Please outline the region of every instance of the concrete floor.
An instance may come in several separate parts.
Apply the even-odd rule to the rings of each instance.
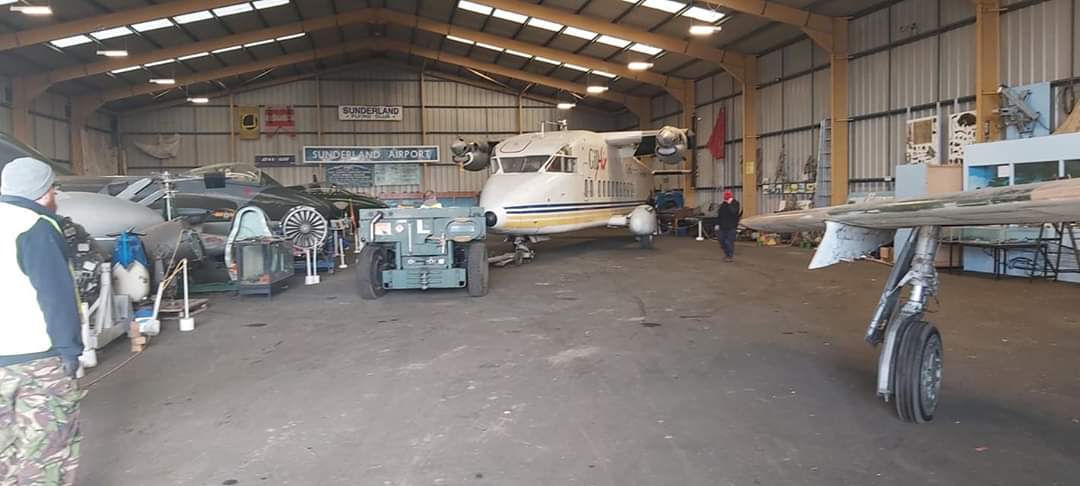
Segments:
[[[458,291],[392,293],[373,303],[358,299],[349,273],[327,277],[319,287],[295,287],[273,299],[218,297],[192,334],[178,334],[173,323],[142,355],[94,385],[83,407],[82,485],[137,485],[678,485],[1075,484],[1080,474],[1080,303],[1077,286],[945,275],[941,304],[931,318],[941,327],[947,349],[943,403],[933,424],[916,426],[899,423],[892,408],[873,397],[876,354],[861,338],[889,267],[864,262],[809,273],[807,251],[742,245],[736,264],[722,264],[717,243],[665,238],[654,252],[638,250],[632,240],[606,232],[600,239],[568,238],[539,245],[539,260],[525,267],[493,270],[491,295],[473,300]],[[116,343],[83,383],[94,381],[127,357],[126,343]]]

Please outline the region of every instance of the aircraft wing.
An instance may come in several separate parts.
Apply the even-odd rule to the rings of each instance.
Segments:
[[[810,268],[817,268],[841,261],[849,261],[872,251],[891,239],[893,230],[921,226],[969,226],[1015,224],[1033,224],[1080,221],[1080,179],[1056,181],[863,203],[751,217],[744,220],[741,224],[758,231],[783,233],[826,229],[826,234]]]

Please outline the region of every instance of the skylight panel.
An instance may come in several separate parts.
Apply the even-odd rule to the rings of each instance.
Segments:
[[[446,39],[461,43],[468,44],[466,45],[471,45],[475,44],[475,42],[471,40],[451,35],[445,35]]]
[[[304,32],[298,32],[300,33],[292,34],[276,38],[276,40],[280,42],[303,37],[307,34]]]
[[[561,24],[557,23],[534,17],[528,20],[528,25],[546,30],[557,32],[561,30],[564,26]]]
[[[645,0],[642,4],[643,6],[656,9],[670,13],[675,13],[685,8],[687,3],[670,0]]]
[[[532,58],[538,61],[543,62],[554,65],[560,65],[561,63],[562,62],[546,58],[539,56],[535,56]]]
[[[561,66],[571,69],[583,72],[587,72],[590,70],[587,68],[576,65],[568,63],[565,63]]]
[[[175,59],[167,59],[153,62],[144,64],[144,67],[154,67],[162,65],[169,64],[175,62]]]
[[[99,40],[105,40],[132,34],[131,30],[124,26],[117,27],[95,32],[88,34],[92,37]]]
[[[141,69],[141,66],[136,65],[138,66],[132,66],[118,69],[110,71],[111,74],[119,74],[133,71]]]
[[[253,9],[250,3],[245,2],[237,4],[213,9],[213,14],[219,17],[227,16],[252,11]]]
[[[662,49],[649,45],[640,43],[636,43],[630,46],[630,50],[637,52],[643,53],[649,55],[655,55],[661,53]]]
[[[75,36],[63,38],[51,41],[53,45],[60,48],[64,48],[94,42],[90,37],[83,35],[77,35]]]
[[[219,54],[223,53],[237,50],[242,49],[242,45],[234,45],[236,46],[232,46],[210,51],[214,54]]]
[[[184,56],[176,58],[180,61],[185,61],[209,56],[211,52],[201,52],[193,54]]]
[[[614,78],[617,76],[616,75],[602,71],[595,70],[591,73],[608,78]]]
[[[683,16],[709,23],[714,23],[726,16],[722,13],[701,7],[693,6],[681,15]]]
[[[486,16],[492,14],[493,8],[488,6],[466,0],[461,0],[458,5],[459,8]]]
[[[512,12],[500,9],[495,9],[492,15],[495,17],[517,23],[525,23],[528,18],[527,16]]]
[[[274,39],[266,39],[264,40],[258,41],[246,44],[242,47],[249,48],[255,47],[259,46],[269,44],[274,42]]]
[[[479,47],[481,47],[499,52],[503,52],[504,50],[503,48],[496,46],[479,42],[476,42],[475,45]]]
[[[596,39],[597,42],[609,45],[620,48],[624,48],[628,46],[631,42],[624,39],[606,35],[602,35]]]
[[[265,9],[285,5],[289,4],[291,0],[258,0],[251,3],[255,9]]]
[[[173,23],[167,18],[158,19],[131,25],[131,28],[138,32],[145,32],[165,28],[172,27]]]
[[[213,18],[214,16],[209,10],[205,10],[181,15],[173,17],[174,21],[179,24],[186,24],[209,19]]]
[[[599,33],[573,27],[567,27],[562,33],[587,40],[591,40],[595,38]]]
[[[534,57],[530,54],[525,53],[509,49],[505,49],[504,52],[510,54],[528,59]]]

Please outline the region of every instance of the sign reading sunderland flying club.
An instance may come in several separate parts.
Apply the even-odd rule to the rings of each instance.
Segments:
[[[403,106],[369,105],[339,105],[339,121],[402,121],[403,117]]]
[[[305,146],[303,152],[303,164],[360,164],[383,163],[422,163],[439,161],[439,146],[395,146],[351,147]]]

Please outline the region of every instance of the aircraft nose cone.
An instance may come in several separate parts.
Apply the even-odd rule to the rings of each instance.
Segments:
[[[492,211],[487,211],[485,214],[485,222],[488,227],[495,227],[498,223],[498,216]]]

